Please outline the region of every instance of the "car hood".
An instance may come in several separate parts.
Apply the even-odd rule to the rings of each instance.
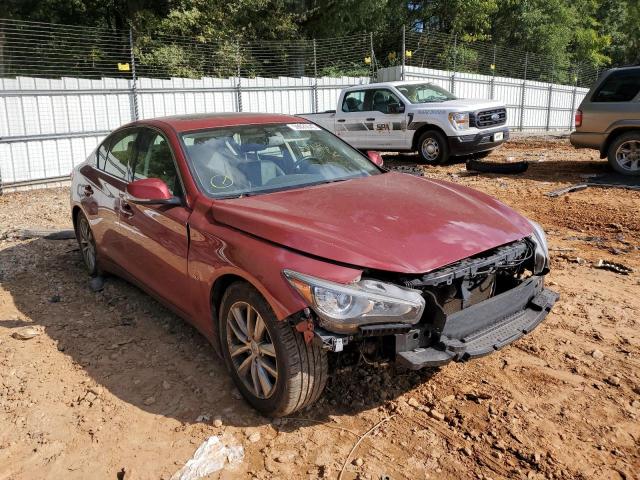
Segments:
[[[437,108],[448,109],[446,110],[456,109],[462,111],[473,111],[485,109],[492,109],[506,107],[503,103],[496,101],[480,99],[466,99],[458,98],[460,99],[450,100],[444,102],[434,103],[426,103],[416,104],[416,106],[430,110]]]
[[[468,188],[436,180],[391,172],[373,176],[291,190],[234,199],[213,201],[212,213],[215,220],[253,235],[311,255],[359,267],[405,273],[421,273],[430,271],[464,258],[519,239],[532,233],[532,227],[525,218],[489,196]]]

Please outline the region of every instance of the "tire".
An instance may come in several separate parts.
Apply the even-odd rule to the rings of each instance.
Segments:
[[[449,158],[449,149],[446,137],[443,134],[436,130],[428,130],[420,135],[417,145],[418,154],[423,162],[429,164],[442,164],[447,162]],[[432,152],[430,147],[434,150]]]
[[[89,223],[84,213],[81,210],[77,215],[75,225],[75,230],[76,238],[78,242],[85,266],[90,276],[94,277],[94,276],[98,275],[98,264],[97,251],[94,237]]]
[[[250,404],[265,416],[272,417],[285,416],[312,404],[317,400],[325,387],[328,375],[327,353],[314,342],[310,344],[305,343],[303,336],[286,321],[278,321],[267,302],[254,287],[244,282],[236,282],[228,287],[222,299],[219,320],[220,341],[222,353],[235,385]],[[237,321],[239,315],[244,320],[245,330],[237,332],[242,325]],[[253,320],[246,321],[249,308],[253,309]],[[248,322],[255,327],[249,327],[250,335],[247,339],[246,328]],[[259,319],[262,319],[263,328],[258,328]],[[256,339],[259,330],[263,330],[261,337]]]
[[[636,176],[640,176],[640,132],[628,132],[620,135],[613,140],[608,149],[608,161],[611,167],[617,172],[624,175]]]

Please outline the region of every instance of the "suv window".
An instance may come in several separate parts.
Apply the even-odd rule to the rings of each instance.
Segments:
[[[138,136],[138,131],[126,131],[120,133],[113,137],[109,151],[104,160],[104,165],[99,158],[99,168],[112,175],[118,178],[127,180],[130,164],[132,163],[135,150],[136,141]]]
[[[388,113],[388,108],[389,104],[400,104],[400,101],[396,95],[389,90],[385,89],[372,90],[371,105],[371,110],[380,112],[385,114]]]
[[[627,102],[633,100],[638,94],[640,90],[640,69],[636,70],[626,70],[615,72],[609,75],[595,93],[592,98],[592,102]]]
[[[145,140],[138,153],[134,173],[134,180],[149,178],[158,178],[164,181],[173,195],[180,196],[182,192],[180,181],[178,176],[171,149],[167,140],[163,135],[152,130],[148,130]]]
[[[342,106],[342,112],[360,112],[364,110],[364,105],[365,91],[352,91],[347,93],[344,98]]]

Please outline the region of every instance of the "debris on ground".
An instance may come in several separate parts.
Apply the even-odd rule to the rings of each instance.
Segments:
[[[471,159],[466,162],[466,169],[472,171],[484,173],[513,174],[518,174],[527,171],[529,165],[529,161],[509,162],[505,163],[499,162],[476,160],[477,159]]]
[[[568,193],[580,191],[585,190],[589,186],[586,184],[575,184],[577,185],[572,185],[568,187],[565,187],[548,192],[545,195],[552,198],[558,197]]]
[[[244,457],[244,450],[241,445],[231,446],[225,446],[218,436],[211,436],[204,442],[198,448],[191,459],[178,471],[171,478],[171,480],[197,480],[205,477],[224,468],[226,464],[235,465],[241,463]]]
[[[389,170],[401,173],[404,173],[417,176],[424,176],[424,171],[421,167],[417,166],[403,165],[396,166],[389,166],[388,169]]]
[[[620,263],[613,262],[600,259],[598,262],[594,264],[594,268],[602,269],[607,270],[624,275],[627,275],[633,272],[633,269],[624,265]]]
[[[16,339],[21,340],[28,340],[33,338],[41,334],[41,330],[35,327],[31,326],[27,326],[19,329],[13,332],[11,336]]]
[[[11,238],[24,240],[29,239],[41,238],[49,240],[67,240],[76,238],[74,230],[33,229],[21,229],[8,233],[7,237]]]

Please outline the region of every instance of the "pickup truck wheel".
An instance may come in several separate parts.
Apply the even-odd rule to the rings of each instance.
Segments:
[[[439,132],[435,130],[430,130],[423,133],[418,140],[418,152],[423,162],[431,164],[440,164],[445,163],[448,159],[449,153],[448,145],[445,137]]]
[[[625,175],[640,176],[640,132],[627,132],[617,137],[610,145],[608,151],[608,161],[611,167],[617,172]]]
[[[328,368],[326,352],[314,342],[307,344],[302,336],[286,321],[278,321],[267,302],[253,286],[243,282],[237,282],[228,287],[222,299],[219,321],[220,341],[225,362],[237,387],[248,402],[265,416],[275,417],[288,415],[315,402],[323,391],[328,377]]]

